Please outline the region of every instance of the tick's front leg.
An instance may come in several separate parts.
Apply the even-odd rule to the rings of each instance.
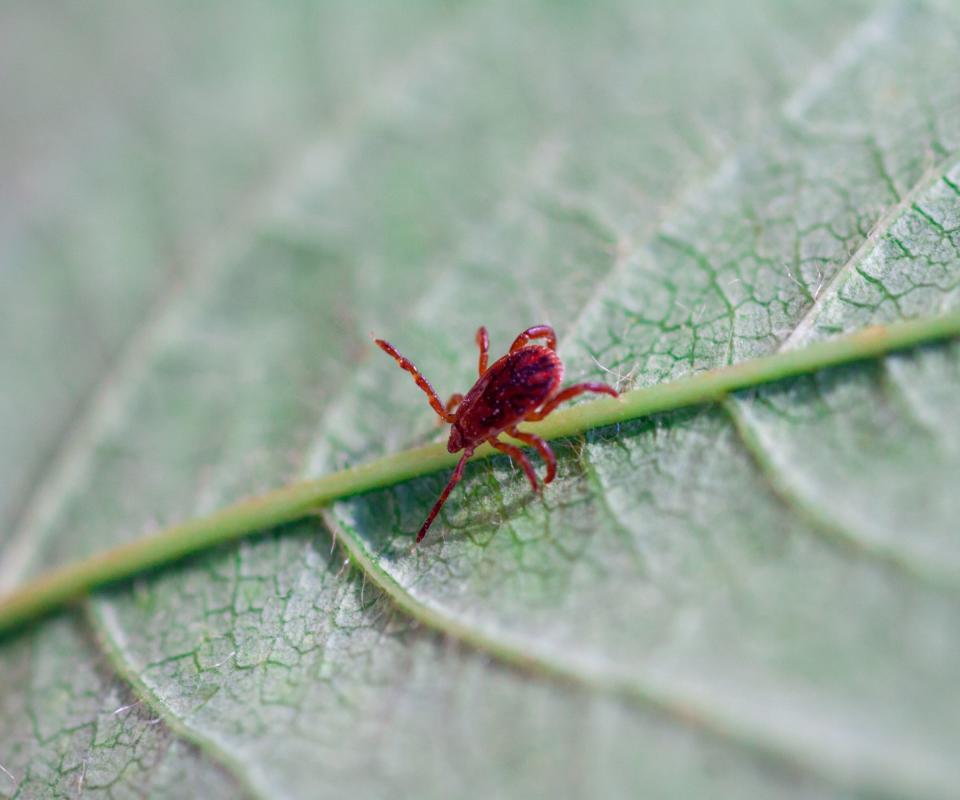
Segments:
[[[375,343],[379,347],[396,361],[401,368],[411,374],[419,388],[425,393],[432,408],[444,421],[451,423],[455,421],[455,416],[446,410],[440,400],[434,388],[411,361],[402,355],[389,343],[381,339],[375,339]]]
[[[444,407],[447,416],[442,418],[437,418],[437,427],[450,423],[451,417],[455,418],[456,414],[456,411],[463,399],[463,395],[460,393],[453,393],[450,397]]]
[[[512,353],[527,345],[531,340],[538,339],[547,339],[547,347],[556,352],[557,346],[557,338],[554,329],[548,325],[538,325],[529,328],[517,336],[512,345],[509,352]]]
[[[481,326],[476,333],[475,340],[479,349],[478,373],[481,378],[486,371],[488,366],[489,338],[487,330],[485,326]]]
[[[445,410],[448,415],[454,413],[459,406],[463,399],[463,395],[460,393],[453,393],[445,405]]]

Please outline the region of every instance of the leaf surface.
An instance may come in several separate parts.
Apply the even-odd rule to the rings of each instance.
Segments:
[[[719,409],[671,415],[588,436],[568,453],[559,484],[542,504],[527,498],[522,480],[508,464],[477,468],[446,521],[456,535],[410,556],[402,546],[442,479],[403,489],[338,505],[339,524],[358,537],[404,590],[425,606],[594,682],[620,687],[679,716],[692,713],[719,734],[830,777],[883,793],[947,795],[955,783],[954,751],[960,695],[955,684],[957,599],[955,482],[960,473],[956,444],[957,348],[950,347],[736,396]],[[629,375],[646,384],[792,347],[824,335],[956,306],[959,271],[957,84],[937,79],[958,67],[953,29],[941,29],[927,13],[908,6],[873,16],[785,105],[783,123],[766,129],[756,145],[740,150],[703,191],[677,210],[641,249],[628,253],[569,334],[563,353],[577,378]],[[927,88],[905,87],[908,74]]]
[[[187,775],[217,796],[457,795],[583,795],[838,796],[948,797],[957,781],[958,548],[950,522],[956,516],[958,347],[943,346],[735,396],[721,406],[650,418],[562,444],[559,478],[539,501],[507,460],[473,465],[424,546],[411,553],[409,541],[446,478],[436,475],[337,505],[327,515],[214,552],[93,598],[84,617],[68,614],[6,642],[0,652],[1,719],[17,744],[0,755],[28,797],[37,785],[84,786],[122,795],[150,785],[158,795]],[[324,43],[353,31],[362,45],[295,68],[305,157],[280,163],[292,178],[274,182],[205,266],[188,269],[174,297],[143,289],[153,320],[117,329],[115,347],[137,331],[29,497],[9,501],[23,508],[0,563],[0,585],[302,474],[319,474],[438,434],[421,394],[365,339],[370,330],[393,340],[446,393],[470,385],[475,367],[472,330],[487,323],[497,350],[530,321],[555,323],[571,381],[585,376],[646,386],[891,319],[930,315],[954,307],[960,264],[960,107],[956,16],[932,5],[712,4],[698,10],[611,2],[600,11],[531,3],[374,15],[338,8],[312,31]],[[355,90],[306,82],[336,65]],[[37,427],[67,425],[58,407],[39,405]],[[367,560],[351,569],[331,532]],[[157,257],[143,258],[145,280],[156,281]],[[50,673],[65,702],[51,705]],[[255,31],[266,58],[272,34]]]

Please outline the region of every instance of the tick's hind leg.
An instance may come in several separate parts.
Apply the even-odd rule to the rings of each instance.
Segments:
[[[608,394],[614,397],[619,397],[619,393],[611,387],[602,383],[588,382],[574,385],[563,390],[545,404],[542,408],[527,415],[526,420],[533,421],[542,420],[554,410],[558,405],[583,393],[587,392]]]
[[[458,462],[446,486],[429,513],[425,521],[419,530],[416,539],[416,544],[422,540],[453,489],[461,479],[467,461],[472,454],[473,450],[466,450]]]
[[[546,442],[541,438],[533,434],[519,431],[516,427],[508,430],[509,435],[534,447],[547,465],[547,473],[543,484],[548,484],[552,482],[556,475],[556,458],[552,450]]]
[[[487,440],[494,448],[509,455],[523,470],[534,492],[539,492],[540,489],[534,469],[529,460],[520,449],[514,446],[498,440],[493,437]]]
[[[438,415],[445,421],[451,423],[455,421],[455,416],[446,410],[435,390],[429,382],[411,361],[403,356],[389,343],[381,339],[375,339],[375,343],[398,363],[400,367],[412,375],[417,385],[427,396],[431,406]]]
[[[531,340],[538,339],[547,339],[547,347],[556,352],[557,346],[557,339],[554,329],[548,325],[538,325],[530,328],[519,334],[512,344],[509,352],[512,353],[527,345]]]

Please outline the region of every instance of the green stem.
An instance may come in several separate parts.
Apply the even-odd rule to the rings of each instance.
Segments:
[[[229,541],[299,519],[336,500],[391,485],[451,466],[459,456],[446,452],[444,444],[431,444],[394,454],[314,480],[294,484],[235,504],[210,516],[189,521],[45,573],[0,599],[0,634],[20,626],[95,589]],[[960,312],[943,316],[871,327],[857,333],[694,375],[672,382],[627,392],[619,399],[605,398],[558,411],[540,423],[521,426],[548,440],[580,434],[589,429],[624,422],[647,415],[720,400],[732,392],[938,340],[960,336]],[[475,458],[486,458],[498,452],[485,445],[476,452]]]

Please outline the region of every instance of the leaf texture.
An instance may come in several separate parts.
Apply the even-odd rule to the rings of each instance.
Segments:
[[[267,189],[229,220],[168,293],[159,250],[141,251],[141,284],[115,288],[131,306],[105,342],[107,357],[74,364],[79,376],[63,401],[37,404],[31,425],[11,436],[41,474],[33,493],[7,482],[12,532],[3,539],[0,586],[300,474],[318,474],[438,435],[422,395],[366,341],[369,330],[393,340],[446,393],[471,383],[473,329],[487,323],[497,348],[532,320],[556,324],[569,374],[645,386],[881,322],[954,309],[960,268],[960,112],[958,20],[949,8],[923,4],[705,4],[696,11],[654,3],[457,5],[370,13],[334,6],[309,31],[338,49],[326,61],[280,65],[268,47],[290,29],[260,30],[251,6],[249,35],[262,57],[237,79],[230,50],[208,80],[266,98],[259,80],[286,85],[296,157],[272,134]],[[950,797],[957,782],[959,557],[956,534],[958,347],[940,346],[740,394],[715,407],[657,416],[562,444],[558,481],[538,500],[508,460],[475,464],[421,549],[408,544],[446,478],[438,474],[340,504],[325,514],[123,585],[0,646],[0,764],[11,771],[10,796],[167,794],[188,779],[213,797],[420,796],[646,796]],[[258,183],[228,159],[215,166],[206,213]],[[215,220],[179,208],[164,247],[213,235]],[[183,167],[186,194],[196,178],[175,149],[157,155]],[[24,398],[40,392],[36,371],[22,367]],[[216,142],[230,119],[216,118],[199,127]],[[171,126],[179,94],[155,114]],[[38,351],[60,360],[52,335]],[[233,142],[263,130],[259,116]],[[26,278],[15,296],[42,292]],[[65,428],[64,445],[41,438]]]

